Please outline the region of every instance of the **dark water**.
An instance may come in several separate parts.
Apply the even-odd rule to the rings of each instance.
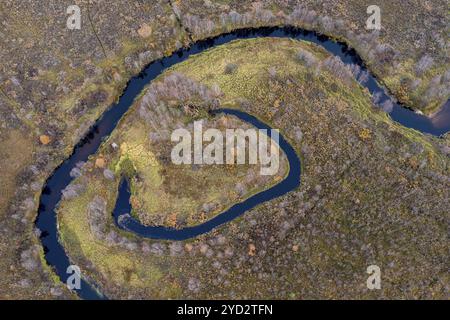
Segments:
[[[204,223],[193,227],[188,227],[181,229],[176,229],[159,226],[147,226],[143,225],[133,217],[129,216],[124,220],[120,219],[121,215],[126,214],[131,212],[129,184],[125,178],[119,188],[119,194],[115,209],[113,214],[116,225],[123,229],[130,231],[142,237],[155,239],[178,240],[185,240],[208,232],[216,227],[234,219],[247,211],[264,202],[271,200],[295,189],[300,185],[300,175],[301,167],[299,158],[291,145],[279,134],[279,146],[287,156],[289,162],[290,170],[287,176],[282,181],[271,188],[254,195],[242,202],[234,205],[232,207]],[[265,129],[270,130],[270,127],[253,116],[241,111],[229,109],[221,109],[217,111],[230,115],[233,115],[251,124],[259,129]]]
[[[135,98],[149,82],[169,67],[187,59],[190,55],[199,53],[209,48],[238,39],[244,39],[260,37],[276,37],[291,38],[313,42],[322,46],[331,53],[339,57],[347,64],[358,64],[363,70],[367,70],[362,61],[355,51],[342,43],[332,41],[328,38],[316,33],[293,28],[259,28],[255,29],[244,29],[195,43],[189,48],[179,50],[170,56],[156,61],[147,66],[141,74],[131,79],[119,100],[106,111],[82,141],[75,146],[73,154],[56,169],[46,182],[41,197],[35,226],[42,231],[41,241],[45,252],[45,259],[64,283],[67,279],[66,269],[71,264],[64,249],[59,242],[55,209],[61,198],[61,191],[73,180],[69,174],[78,162],[87,160],[88,156],[95,153],[104,139],[108,137],[114,129],[120,119],[132,104]],[[194,236],[208,231],[224,222],[229,221],[228,217],[236,217],[258,204],[281,195],[287,193],[294,182],[290,180],[283,180],[280,184],[251,198],[246,202],[233,206],[226,215],[222,214],[203,224],[181,233],[162,228],[152,230],[155,237],[164,239],[170,233],[169,239],[186,239],[188,234]],[[441,111],[431,118],[416,113],[396,103],[391,114],[392,119],[407,127],[438,136],[450,130],[450,105],[448,102]],[[83,279],[81,289],[76,291],[81,298],[88,299],[97,299],[105,298]],[[369,80],[365,85],[372,94],[380,93],[382,97],[381,101],[388,98],[383,88],[379,86],[375,78],[369,72]],[[131,222],[125,226],[134,228],[144,236],[147,232]],[[292,165],[290,169],[300,176],[300,165],[298,161],[298,168]],[[288,152],[293,149],[287,142],[283,149]],[[243,113],[235,114],[240,117],[252,117]],[[121,188],[127,188],[126,184]]]

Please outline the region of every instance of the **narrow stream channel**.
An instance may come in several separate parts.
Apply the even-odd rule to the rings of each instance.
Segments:
[[[216,227],[234,219],[249,210],[260,204],[278,197],[297,188],[300,184],[301,165],[300,160],[292,146],[286,141],[281,133],[279,136],[279,146],[288,158],[289,164],[289,171],[287,176],[279,183],[266,190],[260,192],[241,202],[236,204],[213,218],[201,224],[191,227],[177,229],[160,226],[147,226],[142,224],[136,219],[128,214],[131,212],[130,197],[130,188],[127,180],[123,179],[120,185],[117,201],[113,214],[116,225],[120,228],[134,233],[142,237],[154,239],[177,240],[185,240],[208,232]],[[235,116],[242,120],[251,124],[259,129],[266,129],[269,133],[270,127],[256,118],[244,112],[232,109],[220,109],[213,112],[216,113],[222,113]]]
[[[65,272],[71,263],[63,247],[58,240],[58,224],[55,210],[61,198],[61,192],[74,179],[70,177],[70,172],[78,162],[88,160],[89,155],[95,154],[101,144],[112,132],[123,115],[129,108],[135,99],[147,84],[169,67],[186,60],[190,55],[199,53],[207,49],[238,39],[245,39],[263,37],[271,37],[290,38],[309,41],[320,45],[333,54],[340,57],[345,64],[358,64],[363,71],[367,69],[359,56],[344,43],[335,42],[326,37],[311,31],[287,27],[264,27],[252,29],[243,29],[209,39],[197,42],[188,48],[182,49],[169,56],[153,62],[144,69],[142,73],[131,79],[119,100],[107,110],[91,129],[84,139],[75,146],[73,154],[60,165],[47,180],[42,192],[35,225],[42,231],[41,240],[47,262],[65,284],[69,275]],[[243,202],[234,206],[207,222],[198,226],[178,231],[160,227],[149,229],[140,225],[136,220],[129,219],[120,226],[146,237],[176,240],[184,239],[205,233],[218,226],[237,217],[257,205],[282,195],[296,188],[300,182],[300,162],[292,147],[280,136],[280,146],[286,154],[290,162],[290,173],[283,181],[269,189],[255,195]],[[426,133],[438,136],[450,130],[450,105],[448,101],[440,111],[430,118],[415,112],[399,104],[394,104],[394,109],[390,115],[393,120],[405,126]],[[75,290],[81,299],[102,299],[106,298],[92,285],[82,278],[81,290]],[[369,79],[364,85],[372,95],[376,93],[381,94],[381,101],[389,98],[384,88],[380,86],[373,75],[369,71]],[[119,197],[114,214],[115,220],[127,210],[128,202],[124,204],[122,199],[127,199],[127,184],[123,183],[120,188],[124,197]],[[225,112],[232,114],[259,127],[268,127],[252,116],[242,112],[226,109]]]

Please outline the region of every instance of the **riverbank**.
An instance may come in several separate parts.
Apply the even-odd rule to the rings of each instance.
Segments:
[[[440,294],[440,287],[419,284],[429,279],[430,272],[438,277],[441,266],[430,263],[440,255],[439,242],[416,241],[432,234],[446,236],[441,231],[439,214],[444,211],[442,200],[448,192],[445,175],[448,160],[432,146],[437,141],[394,123],[380,111],[373,108],[369,97],[356,82],[342,83],[327,71],[316,76],[296,58],[298,49],[324,51],[287,40],[275,39],[255,39],[249,47],[246,41],[239,41],[211,50],[179,64],[168,72],[180,72],[208,85],[216,82],[224,93],[222,103],[236,101],[238,107],[257,115],[286,134],[305,164],[302,185],[299,190],[274,201],[263,204],[216,231],[187,242],[147,241],[119,232],[119,242],[111,246],[101,243],[89,233],[89,221],[85,205],[98,190],[105,192],[106,212],[111,212],[117,189],[117,182],[109,183],[87,179],[89,188],[79,197],[62,204],[60,210],[62,241],[72,259],[83,267],[108,296],[117,298],[126,296],[163,298],[190,297],[263,297],[272,296],[288,298],[309,297],[342,297],[343,291],[346,297],[376,297],[362,288],[365,282],[365,264],[370,260],[386,266],[391,279],[381,296],[413,296],[416,290],[422,294]],[[425,256],[404,256],[404,249],[412,253],[422,246],[429,246]],[[224,78],[224,66],[230,62],[239,66],[233,75]],[[337,281],[330,286],[319,281],[325,274]],[[287,280],[293,269],[300,275],[298,280]],[[259,279],[271,281],[272,287],[261,287]],[[423,210],[427,210],[428,216],[414,216]],[[415,290],[404,292],[404,285]],[[415,264],[407,263],[411,259],[421,262]],[[275,67],[275,73],[268,70]]]
[[[59,2],[51,6],[44,6],[39,2],[20,3],[15,1],[4,1],[0,5],[6,32],[2,41],[2,76],[0,80],[0,113],[3,120],[0,130],[0,137],[6,146],[19,142],[29,147],[24,150],[3,148],[0,152],[0,167],[7,182],[1,196],[0,223],[2,230],[0,248],[1,255],[0,268],[5,276],[1,279],[0,296],[6,298],[51,298],[70,297],[44,261],[37,230],[33,230],[42,185],[58,165],[72,153],[73,146],[86,132],[88,128],[120,94],[131,76],[140,72],[146,64],[172,52],[189,41],[183,26],[187,17],[183,17],[181,27],[175,19],[175,9],[166,2],[91,2],[90,23],[84,23],[81,31],[71,32],[64,28],[66,4]],[[446,68],[439,47],[439,37],[447,25],[440,23],[448,5],[444,0],[426,4],[420,1],[395,3],[380,0],[383,18],[382,44],[393,46],[404,57],[409,71],[425,53],[434,58],[434,64],[421,83],[421,87],[426,88],[430,80]],[[327,15],[335,19],[342,19],[347,29],[358,32],[364,29],[366,6],[372,3],[325,1],[307,1],[309,9],[317,12],[319,17]],[[223,1],[173,1],[181,6],[183,16],[187,13],[212,20],[219,25],[220,13],[227,14],[234,10],[242,15],[253,9],[250,2],[242,1],[232,3]],[[272,1],[269,7],[263,3],[263,9],[271,10],[275,16],[281,10],[288,16],[295,8],[274,6]],[[82,19],[87,22],[87,3],[81,3]],[[269,25],[262,21],[250,21],[246,26]],[[358,48],[365,43],[357,39],[351,44]],[[12,166],[21,164],[18,172],[9,171]],[[43,136],[51,139],[47,145],[40,142]],[[409,95],[409,86],[403,86],[401,91]],[[226,27],[230,30],[240,26],[229,23]],[[417,90],[413,94],[421,98],[423,90]],[[321,30],[317,24],[310,29]],[[339,36],[332,29],[331,36]],[[213,33],[200,36],[208,37]]]

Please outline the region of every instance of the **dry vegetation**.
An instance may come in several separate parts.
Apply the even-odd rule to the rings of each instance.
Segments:
[[[381,80],[394,92],[398,99],[431,114],[448,96],[449,75],[448,70],[448,4],[444,1],[378,1],[382,10],[383,28],[380,34],[365,34],[363,28],[366,18],[365,9],[371,1],[301,1],[306,6],[298,8],[299,1],[214,1],[204,0],[172,1],[173,5],[166,1],[134,1],[78,0],[74,2],[82,8],[82,29],[76,32],[65,29],[66,8],[75,1],[26,1],[6,0],[0,2],[0,59],[0,137],[5,146],[0,152],[0,167],[2,186],[2,196],[0,204],[0,241],[2,278],[0,282],[0,298],[51,298],[68,296],[54,277],[52,272],[40,261],[42,257],[33,223],[36,213],[37,201],[43,182],[57,165],[69,155],[74,145],[92,123],[118,96],[131,76],[139,72],[144,65],[187,44],[190,38],[198,39],[238,27],[283,24],[287,23],[320,31],[347,41],[358,50]],[[254,73],[253,68],[245,69],[235,58],[220,65],[221,87],[228,88],[228,95],[232,101],[241,94],[241,89],[236,91],[232,88],[240,81],[246,82]],[[237,64],[237,69],[227,75],[223,73],[226,64]],[[279,71],[273,66],[269,66],[266,73],[276,79]],[[264,94],[259,85],[242,89]],[[275,96],[281,92],[268,94],[277,105]],[[191,281],[189,286],[197,289],[197,281]],[[204,74],[201,80],[208,81],[207,75],[198,71],[197,75]]]
[[[290,40],[258,39],[235,42],[209,50],[178,65],[159,78],[167,80],[174,71],[211,88],[215,85],[221,89],[220,105],[236,107],[256,115],[281,130],[302,157],[303,172],[301,188],[280,198],[255,208],[241,217],[205,235],[183,242],[145,240],[118,230],[112,224],[110,213],[115,203],[118,180],[105,179],[103,172],[95,169],[76,182],[85,186],[77,196],[62,203],[59,213],[62,240],[71,258],[85,270],[111,298],[280,298],[443,298],[446,294],[446,203],[449,199],[448,158],[438,150],[439,141],[395,124],[381,111],[373,107],[370,96],[354,81],[340,81],[334,74],[337,63],[330,63],[328,55],[315,46]],[[365,287],[366,267],[371,264],[380,264],[384,274],[382,291],[371,292]],[[133,110],[116,130],[111,140],[105,143],[105,148],[117,138],[126,139],[127,122],[136,123],[137,112]],[[298,59],[299,50],[322,66],[319,72]],[[101,220],[101,238],[91,227]],[[230,62],[237,66],[231,74],[224,71]],[[94,169],[96,156],[86,165]]]

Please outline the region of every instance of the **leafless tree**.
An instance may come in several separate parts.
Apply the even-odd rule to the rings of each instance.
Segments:
[[[107,217],[106,200],[99,196],[95,196],[93,200],[88,204],[88,209],[87,209],[89,225],[92,233],[96,238],[101,239],[105,238],[106,226]]]
[[[304,50],[300,50],[297,54],[297,57],[299,61],[300,61],[308,67],[314,67],[318,65],[318,62],[314,55],[308,51]]]
[[[331,56],[326,59],[322,61],[322,66],[328,70],[338,78],[347,84],[351,81],[352,77],[352,73],[350,69],[345,65],[339,57],[335,56]]]
[[[420,60],[416,63],[415,67],[415,71],[417,75],[421,75],[425,72],[432,66],[434,62],[433,58],[427,55],[423,55]]]
[[[67,200],[72,199],[79,196],[82,192],[84,192],[86,188],[84,184],[69,184],[62,192],[62,199]]]
[[[393,110],[394,105],[392,101],[389,99],[385,100],[381,105],[381,108],[387,113],[391,113]]]

